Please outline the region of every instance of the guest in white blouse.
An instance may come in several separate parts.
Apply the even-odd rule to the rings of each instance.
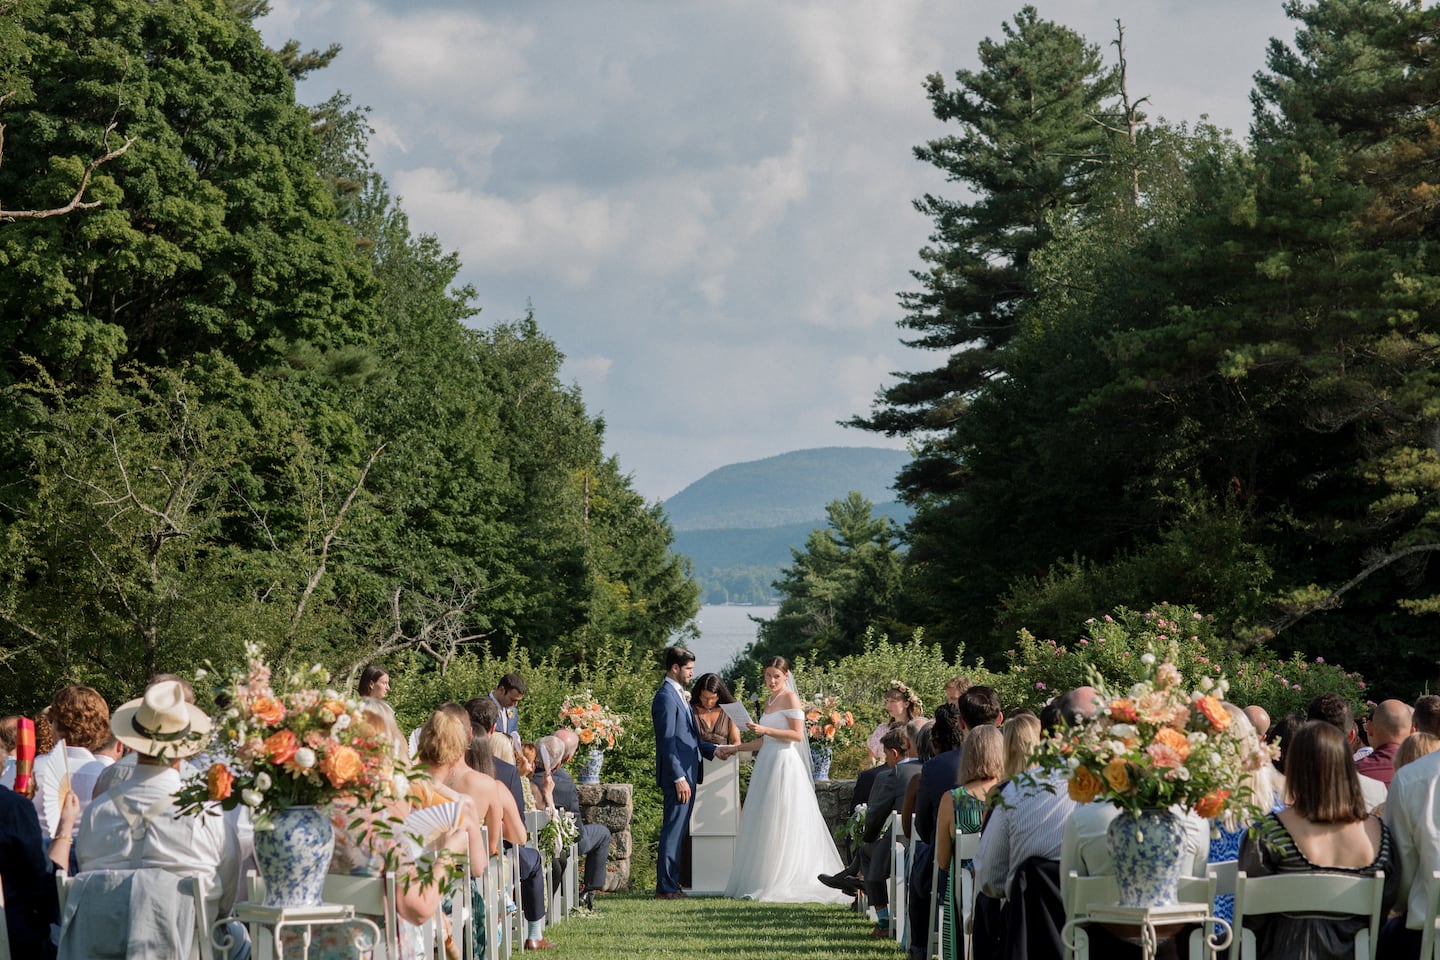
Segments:
[[[94,778],[75,778],[76,773],[96,759],[91,750],[101,747],[110,737],[110,711],[103,697],[90,686],[70,685],[59,690],[52,700],[49,717],[56,736],[56,746],[48,753],[36,757],[34,768],[36,789],[33,799],[44,837],[53,837],[65,791],[74,791],[83,809],[90,801]]]

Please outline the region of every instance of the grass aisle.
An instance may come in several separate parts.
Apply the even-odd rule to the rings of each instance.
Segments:
[[[806,960],[894,960],[903,955],[894,941],[871,939],[869,933],[872,925],[859,914],[835,905],[759,903],[704,897],[675,901],[656,901],[650,895],[626,894],[597,898],[597,915],[579,915],[546,930],[546,937],[560,946],[557,950],[535,955],[564,960],[620,960],[624,958],[691,958],[707,960],[773,960],[778,957]]]

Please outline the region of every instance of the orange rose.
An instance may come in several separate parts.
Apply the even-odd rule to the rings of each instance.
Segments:
[[[810,721],[818,721],[820,717],[820,712],[817,710],[809,710],[806,715],[806,719]]]
[[[1195,707],[1206,719],[1217,732],[1226,730],[1231,723],[1231,716],[1225,709],[1221,701],[1213,695],[1208,695],[1195,699]]]
[[[211,766],[207,772],[208,799],[212,801],[221,801],[231,796],[234,778],[232,774],[224,764],[216,763]]]
[[[1087,767],[1082,765],[1076,768],[1072,774],[1067,787],[1070,798],[1078,803],[1089,803],[1102,791],[1103,785],[1099,777]]]
[[[1112,790],[1120,793],[1124,793],[1132,788],[1126,761],[1122,759],[1115,759],[1106,764],[1103,771],[1104,778]]]
[[[1201,798],[1195,806],[1195,813],[1204,818],[1212,818],[1218,815],[1223,810],[1224,802],[1230,795],[1230,791],[1224,790],[1217,790]]]
[[[824,728],[824,735],[826,740],[833,739],[836,729],[836,727],[832,724],[827,724]]]
[[[1112,719],[1125,723],[1134,723],[1137,719],[1137,714],[1133,702],[1127,699],[1118,699],[1111,701],[1109,707],[1109,714]]]
[[[593,742],[595,738],[595,732],[589,728],[580,730],[578,736],[580,741],[584,744],[589,744]]]
[[[320,763],[320,769],[327,777],[334,787],[341,787],[356,780],[363,771],[363,763],[359,754],[353,747],[342,745],[330,751]]]
[[[287,729],[278,731],[264,740],[264,753],[269,761],[276,764],[282,764],[292,759],[299,747],[298,739],[293,731]]]
[[[1190,745],[1185,735],[1169,727],[1158,729],[1155,735],[1155,743],[1169,747],[1179,758],[1181,762],[1188,758],[1190,751]]]
[[[347,713],[346,705],[343,701],[335,700],[329,700],[322,705],[323,709],[327,710],[336,718]]]
[[[852,714],[850,711],[846,711],[844,715],[846,725],[854,725],[854,719]]]
[[[285,717],[285,707],[274,697],[262,696],[253,701],[250,705],[250,714],[267,726],[272,726],[279,723]]]

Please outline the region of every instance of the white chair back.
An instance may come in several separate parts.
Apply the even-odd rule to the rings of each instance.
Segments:
[[[1366,917],[1369,924],[1356,935],[1355,954],[1356,960],[1375,960],[1381,913],[1384,878],[1383,870],[1371,876],[1318,873],[1289,873],[1250,878],[1241,870],[1236,875],[1234,926],[1241,939],[1240,960],[1253,960],[1256,955],[1255,937],[1242,929],[1245,916],[1278,913],[1309,915],[1348,915]]]
[[[1440,922],[1440,896],[1440,871],[1431,871],[1426,901],[1428,905],[1422,939],[1421,960],[1440,960],[1440,938],[1437,938],[1437,926]]]
[[[906,906],[908,902],[909,848],[902,838],[904,834],[899,813],[892,811],[885,828],[891,859],[891,868],[889,880],[890,926],[892,937],[897,942],[904,943],[906,938],[908,913]]]
[[[164,889],[178,892],[180,896],[192,900],[194,928],[188,932],[190,960],[215,960],[211,937],[213,924],[216,918],[208,899],[210,887],[203,878],[172,874],[159,868],[141,868],[133,870],[92,871],[84,875],[90,881],[102,875],[128,877],[130,884],[165,884]],[[79,923],[90,923],[94,919],[88,912],[82,921],[77,919],[85,908],[82,903],[74,902],[81,880],[58,868],[55,875],[61,923],[60,934],[60,956],[74,955],[67,952],[70,928]],[[103,936],[116,938],[116,943],[125,943],[129,930],[103,930]]]

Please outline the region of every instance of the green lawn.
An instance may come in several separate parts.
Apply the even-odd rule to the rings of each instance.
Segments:
[[[596,915],[574,914],[570,920],[546,929],[546,937],[561,947],[544,955],[560,960],[620,960],[631,957],[690,958],[709,960],[773,960],[778,957],[806,960],[895,960],[903,954],[892,941],[869,938],[871,924],[860,915],[840,906],[815,904],[777,904],[698,897],[675,901],[657,901],[647,894],[618,894],[596,898]]]

